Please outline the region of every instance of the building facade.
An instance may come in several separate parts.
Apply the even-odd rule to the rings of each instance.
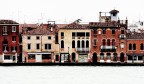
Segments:
[[[53,24],[49,24],[49,23],[47,24],[43,24],[37,27],[38,28],[26,29],[28,28],[24,29],[24,30],[22,34],[22,38],[23,58],[23,62],[32,63],[49,63],[54,62],[54,57],[56,52],[57,54],[58,50],[58,45],[55,44],[55,34],[56,30],[55,27],[56,29],[55,23]]]
[[[89,26],[91,30],[91,48],[92,58],[92,62],[96,63],[97,62],[115,62],[113,63],[121,62],[125,62],[127,61],[126,57],[127,59],[126,52],[126,35],[127,25],[128,21],[126,20],[120,20],[118,19],[118,15],[119,11],[115,10],[111,10],[109,13],[109,16],[105,16],[108,14],[106,13],[108,12],[101,12],[100,11],[99,22],[91,22],[90,21]],[[102,16],[102,13],[103,13],[105,14],[103,14],[104,16]]]
[[[5,63],[17,63],[18,59],[17,59],[19,55],[20,50],[19,47],[19,23],[16,22],[11,20],[0,20],[0,39],[1,37],[0,44],[0,62]]]
[[[59,58],[59,62],[63,63],[72,62],[81,63],[90,62],[91,57],[90,53],[91,45],[90,43],[91,39],[91,31],[88,26],[88,24],[79,24],[79,21],[78,20],[76,21],[61,28],[60,27],[58,32],[59,44],[59,54],[60,52]]]
[[[129,31],[127,34],[127,54],[126,52],[127,56],[127,62],[130,63],[143,63],[144,61],[144,32],[140,31],[142,32]]]

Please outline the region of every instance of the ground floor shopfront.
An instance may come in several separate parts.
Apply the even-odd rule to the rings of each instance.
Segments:
[[[47,63],[52,62],[52,58],[53,54],[52,52],[46,52],[48,53],[44,52],[32,52],[34,53],[30,52],[25,52],[25,54],[23,56],[23,62],[32,63],[45,63],[49,62]]]
[[[127,63],[144,63],[144,54],[127,54]]]
[[[55,56],[55,63],[85,63],[89,62],[90,58],[89,59],[90,55],[89,53],[79,53],[73,52],[71,53],[61,53],[58,55],[57,53]]]
[[[18,54],[16,53],[4,53],[0,55],[0,62],[3,63],[17,63],[18,58],[17,60],[18,57]]]
[[[126,62],[127,60],[126,54],[122,52],[121,53],[111,52],[102,52],[98,53],[94,52],[93,51],[92,58],[91,62],[95,63],[100,62],[104,62],[109,63],[114,62],[112,63],[122,62]]]

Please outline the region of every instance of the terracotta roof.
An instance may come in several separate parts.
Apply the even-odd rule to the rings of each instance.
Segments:
[[[16,21],[10,20],[0,20],[0,24],[18,24]]]
[[[89,27],[88,26],[90,25],[86,24],[80,24],[78,23],[74,22],[70,24],[68,24],[60,28],[61,29],[88,29]]]
[[[128,33],[127,34],[127,39],[143,39],[144,41],[144,33],[132,32]]]
[[[21,31],[25,28],[37,28],[38,26],[38,24],[19,24],[19,32],[23,32]]]
[[[118,27],[118,23],[116,22],[89,22],[89,26],[92,27]]]
[[[51,32],[51,27],[48,26],[48,24],[45,24],[41,25],[36,28],[34,28],[30,30],[23,30],[22,34],[25,35],[54,35],[56,31],[57,32],[58,31],[58,27],[56,25],[52,27],[52,31]]]

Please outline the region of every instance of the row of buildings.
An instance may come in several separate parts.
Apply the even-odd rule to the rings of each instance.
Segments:
[[[123,63],[127,62],[128,63],[143,63],[144,61],[144,31],[141,30],[140,32],[133,31],[129,31],[128,26],[128,20],[119,20],[118,15],[119,11],[114,9],[109,12],[99,12],[99,21],[97,22],[90,22],[87,24],[81,24],[79,19],[69,24],[56,24],[55,21],[48,21],[48,23],[39,25],[35,24],[18,24],[17,22],[10,20],[0,20],[0,39],[1,37],[0,44],[1,44],[0,49],[0,62],[3,63],[15,63],[19,62],[26,63],[70,63],[84,63],[88,62],[88,63],[92,62],[94,63],[101,62],[112,63],[119,63],[117,62]]]

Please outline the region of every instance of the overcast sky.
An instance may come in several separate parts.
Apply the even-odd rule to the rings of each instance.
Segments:
[[[0,13],[0,19],[11,19],[16,21],[20,23],[25,23],[23,22],[30,23],[41,23],[41,22],[45,23],[49,20],[55,20],[57,24],[58,23],[68,23],[72,22],[77,19],[82,19],[82,22],[98,21],[99,11],[108,12],[114,8],[120,11],[119,15],[120,19],[126,19],[124,18],[128,17],[129,22],[132,22],[140,20],[144,21],[144,9],[143,11],[144,5],[143,0],[0,0],[1,1],[0,8],[1,12]]]

